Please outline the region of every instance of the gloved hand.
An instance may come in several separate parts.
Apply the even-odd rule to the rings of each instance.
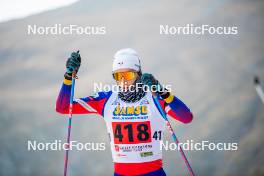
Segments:
[[[167,98],[170,94],[166,89],[167,88],[163,88],[157,79],[155,79],[153,75],[148,73],[143,73],[145,74],[142,74],[141,78],[142,82],[144,85],[148,85],[150,87],[154,85],[156,86],[153,88],[157,88],[152,91],[154,91],[159,94],[160,94],[163,99]]]
[[[150,87],[154,85],[157,86],[159,85],[159,82],[155,79],[153,75],[148,73],[144,73],[143,75],[142,73],[141,79],[143,84],[149,86]]]
[[[66,63],[66,72],[64,76],[66,79],[70,80],[72,79],[72,75],[73,71],[77,71],[75,72],[77,73],[80,67],[81,63],[81,58],[79,52],[79,51],[75,52],[72,52],[70,58],[69,57]]]

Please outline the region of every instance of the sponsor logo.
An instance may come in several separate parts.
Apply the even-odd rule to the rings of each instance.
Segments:
[[[148,111],[147,106],[134,106],[136,107],[132,106],[122,107],[119,105],[117,106],[116,107],[113,112],[113,116],[134,116],[143,115],[147,115]]]
[[[115,145],[115,151],[118,152],[119,152],[119,148],[120,149],[118,145]]]
[[[126,157],[128,155],[118,153],[117,156],[120,157]]]
[[[140,153],[141,158],[142,157],[146,157],[154,155],[153,154],[152,150],[151,152],[144,152]]]
[[[134,146],[128,145],[120,146],[119,149],[119,151],[124,152],[141,152],[145,150],[153,148],[152,147],[152,145],[150,144],[146,144],[142,145],[132,145]]]
[[[140,102],[140,106],[141,105],[149,104],[149,102],[146,98],[144,99]]]

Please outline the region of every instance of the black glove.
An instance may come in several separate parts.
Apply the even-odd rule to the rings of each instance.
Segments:
[[[152,91],[154,91],[161,95],[162,98],[164,99],[168,97],[169,97],[170,93],[166,89],[162,87],[158,80],[155,79],[153,75],[148,73],[144,73],[143,75],[142,73],[141,79],[143,84],[148,85],[150,87],[154,85],[156,86],[153,88],[157,88],[156,89]]]
[[[143,75],[142,73],[141,79],[143,84],[144,84],[148,86],[153,86],[154,85],[158,86],[159,84],[159,82],[155,79],[153,75],[148,73],[144,73]]]
[[[72,75],[73,71],[77,71],[75,72],[77,73],[80,67],[81,63],[81,58],[79,52],[79,51],[75,52],[72,52],[70,58],[67,59],[66,66],[66,72],[64,76],[66,79],[70,80],[72,79]]]

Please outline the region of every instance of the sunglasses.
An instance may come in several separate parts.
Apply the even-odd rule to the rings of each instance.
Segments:
[[[117,81],[119,81],[123,78],[128,81],[133,80],[136,76],[136,72],[131,71],[128,71],[124,72],[119,72],[113,73],[113,78]]]

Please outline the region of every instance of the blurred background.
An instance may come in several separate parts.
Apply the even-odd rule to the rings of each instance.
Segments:
[[[191,109],[194,115],[194,121],[187,125],[171,120],[176,133],[181,141],[192,140],[197,141],[208,140],[212,142],[238,142],[238,151],[185,151],[197,175],[233,176],[238,175],[264,175],[264,153],[263,144],[264,106],[256,92],[253,82],[254,75],[258,75],[264,82],[264,20],[264,1],[258,0],[211,0],[199,1],[189,0],[149,1],[91,1],[87,0],[73,1],[59,4],[59,1],[46,1],[51,5],[37,11],[26,11],[40,7],[29,6],[23,14],[15,15],[26,2],[9,0],[1,3],[0,44],[0,98],[0,176],[22,175],[29,176],[63,175],[64,151],[27,151],[27,140],[35,140],[39,142],[52,142],[56,140],[66,140],[68,118],[55,112],[55,102],[62,83],[66,60],[72,51],[80,50],[82,58],[82,64],[76,86],[76,97],[82,97],[92,94],[93,82],[113,83],[111,74],[113,55],[118,49],[130,47],[138,51],[141,57],[142,68],[144,72],[152,73],[162,84],[172,84],[173,93],[187,104]],[[72,139],[83,143],[90,142],[106,143],[106,151],[71,151],[69,162],[69,175],[97,175],[101,176],[112,175],[113,167],[106,129],[103,119],[96,115],[75,115],[73,120]],[[183,26],[187,24],[201,25],[206,24],[214,26],[238,26],[238,35],[159,35],[159,25]],[[106,26],[106,35],[27,35],[27,25],[52,26],[55,24],[89,26]],[[164,167],[168,175],[188,175],[185,165],[177,151],[164,151]],[[166,130],[165,139],[171,141],[169,134]]]

